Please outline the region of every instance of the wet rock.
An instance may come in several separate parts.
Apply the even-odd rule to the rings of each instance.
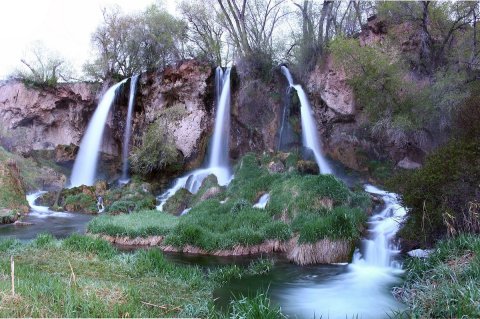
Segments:
[[[105,194],[107,190],[108,185],[107,185],[106,181],[99,181],[94,184],[95,189],[95,195],[98,196],[105,196]]]
[[[78,146],[73,144],[68,144],[70,145],[57,145],[55,148],[55,162],[60,163],[65,163],[74,161],[78,152],[79,148]]]
[[[320,171],[319,172],[319,168],[316,162],[312,161],[299,160],[296,165],[297,171],[301,173],[301,174],[305,174],[318,175]]]
[[[268,164],[268,171],[271,173],[281,173],[285,172],[285,165],[280,161],[273,161]]]

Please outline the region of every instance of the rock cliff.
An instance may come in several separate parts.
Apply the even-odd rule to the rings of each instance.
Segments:
[[[58,145],[66,145],[73,144],[78,145],[90,117],[95,108],[96,94],[95,86],[87,83],[61,84],[53,88],[40,88],[25,85],[21,82],[14,81],[5,83],[0,85],[0,137],[2,144],[8,148],[24,153],[34,150],[54,149]]]

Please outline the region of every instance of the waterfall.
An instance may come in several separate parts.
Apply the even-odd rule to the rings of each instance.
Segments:
[[[128,80],[124,78],[124,80],[116,84],[109,88],[102,98],[89,123],[86,132],[81,141],[79,152],[75,161],[72,173],[70,186],[73,187],[84,185],[90,186],[94,184],[99,153],[106,121],[111,107],[117,95],[118,88]]]
[[[308,98],[301,85],[294,84],[292,76],[288,69],[284,66],[282,66],[281,71],[287,79],[290,87],[294,87],[300,100],[301,108],[302,138],[303,146],[312,150],[316,161],[322,174],[331,174],[332,171],[322,152],[319,138],[313,115]]]
[[[231,68],[229,66],[224,73],[221,67],[217,67],[215,81],[216,87],[215,89],[216,95],[215,99],[216,103],[216,115],[213,135],[211,139],[210,152],[206,168],[202,168],[189,172],[184,176],[176,179],[173,186],[157,198],[160,203],[156,208],[162,210],[165,203],[171,197],[181,188],[185,188],[192,193],[196,193],[200,187],[202,182],[208,175],[213,174],[217,177],[219,185],[223,186],[228,184],[233,176],[230,168],[228,155],[229,149],[230,125],[230,100],[231,96],[230,77]]]
[[[135,101],[137,81],[138,82],[139,75],[134,75],[131,79],[130,85],[129,100],[125,131],[124,134],[124,139],[122,153],[122,176],[119,183],[127,184],[129,180],[128,175],[128,160],[129,148],[131,136],[132,121],[132,117]]]
[[[220,181],[225,182],[230,178],[229,169],[229,161],[228,157],[229,147],[230,125],[230,97],[231,99],[230,76],[231,68],[227,68],[226,72],[222,77],[222,87],[220,96],[218,98],[214,130],[212,138],[212,147],[208,164],[209,169],[218,170],[219,175],[215,174]],[[225,175],[226,172],[228,176]]]

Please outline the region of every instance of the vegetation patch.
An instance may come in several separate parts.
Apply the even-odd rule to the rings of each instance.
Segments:
[[[88,232],[95,234],[103,234],[111,236],[127,236],[133,238],[137,237],[158,236],[166,236],[178,223],[178,218],[166,213],[155,210],[149,210],[147,211],[141,211],[132,213],[128,215],[119,215],[115,216],[109,215],[102,215],[92,220],[88,226]]]
[[[475,235],[462,235],[457,238],[445,240],[438,243],[433,253],[427,259],[414,258],[408,259],[405,264],[406,272],[406,279],[404,285],[396,289],[397,297],[409,307],[404,317],[423,318],[476,318],[480,316],[480,238]]]

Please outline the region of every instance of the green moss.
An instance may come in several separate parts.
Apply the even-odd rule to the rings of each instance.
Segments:
[[[78,212],[84,212],[90,214],[97,213],[98,209],[96,204],[97,204],[95,197],[91,195],[83,193],[73,195],[69,195],[64,198],[63,204],[65,208],[69,211]]]
[[[163,208],[164,211],[174,215],[178,215],[185,209],[189,207],[192,200],[192,193],[191,193],[186,189],[183,188],[179,190],[171,197],[170,197],[164,205]]]

